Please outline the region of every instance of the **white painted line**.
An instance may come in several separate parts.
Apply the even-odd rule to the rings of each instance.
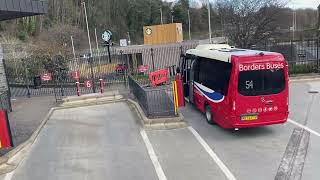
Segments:
[[[223,172],[228,179],[229,180],[236,180],[235,176],[234,176],[231,172],[226,166],[220,159],[217,155],[210,147],[205,141],[198,133],[197,131],[190,126],[187,128],[191,131],[198,141],[203,147],[215,162]]]
[[[288,122],[289,122],[301,128],[302,128],[307,131],[315,135],[320,137],[320,133],[317,132],[313,130],[308,127],[305,126],[301,124],[296,122],[296,121],[289,119],[288,118]]]
[[[14,172],[14,171],[11,172],[6,174],[4,180],[11,180],[13,176]]]
[[[159,162],[152,145],[144,129],[142,129],[141,128],[140,133],[143,139],[147,149],[148,153],[156,171],[157,175],[159,180],[167,180],[167,179],[165,175],[161,166],[160,162]]]

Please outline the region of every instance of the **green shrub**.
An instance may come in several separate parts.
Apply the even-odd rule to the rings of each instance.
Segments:
[[[317,72],[317,67],[316,63],[309,63],[307,64],[293,64],[289,65],[289,74],[300,74],[313,73]]]
[[[27,32],[23,31],[22,31],[18,34],[18,38],[22,41],[26,41],[28,37],[28,36]]]

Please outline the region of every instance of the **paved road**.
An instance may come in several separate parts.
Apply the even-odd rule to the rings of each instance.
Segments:
[[[192,106],[188,105],[181,110],[190,126],[188,128],[173,130],[145,131],[141,129],[138,118],[133,114],[125,103],[110,104],[56,111],[41,132],[39,137],[27,156],[18,168],[12,173],[2,177],[6,180],[75,179],[129,179],[192,180],[196,179],[243,180],[269,180],[284,176],[277,176],[289,156],[292,139],[295,130],[303,130],[296,125],[289,122],[284,125],[279,125],[256,128],[244,129],[237,131],[223,129],[217,126],[212,126],[207,124],[203,115]],[[320,138],[316,133],[305,132],[308,136],[306,146],[297,146],[297,151],[290,161],[289,167],[290,173],[285,175],[290,179],[316,180],[320,178],[320,173],[318,169],[320,165]],[[320,82],[302,82],[290,84],[290,119],[298,123],[304,124],[308,105],[313,97],[307,91],[312,90],[320,90]],[[315,131],[320,133],[320,123],[317,119],[320,115],[320,95],[316,95],[313,102],[308,120],[305,125]]]

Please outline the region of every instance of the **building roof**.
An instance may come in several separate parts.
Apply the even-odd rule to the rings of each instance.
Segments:
[[[18,18],[29,16],[44,14],[48,12],[48,2],[44,0],[0,0],[0,21]]]
[[[218,60],[226,62],[230,62],[231,56],[244,56],[257,55],[261,53],[266,54],[275,54],[271,52],[243,49],[239,49],[228,45],[226,44],[206,44],[204,45],[198,45],[195,49],[191,49],[187,50],[186,54],[191,55],[207,58],[212,59]]]

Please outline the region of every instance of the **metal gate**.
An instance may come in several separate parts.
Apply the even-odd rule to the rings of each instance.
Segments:
[[[52,57],[46,56],[32,56],[21,59],[12,59],[3,61],[9,86],[12,97],[23,97],[46,96],[55,96],[57,100],[61,100],[65,96],[72,96],[77,95],[77,86],[76,82],[79,82],[79,89],[81,94],[86,94],[100,92],[100,88],[102,87],[106,90],[113,88],[119,89],[125,87],[127,70],[126,57],[114,50],[109,56],[107,52],[89,54],[85,54],[78,58],[69,57],[65,57],[61,55],[56,55]]]

